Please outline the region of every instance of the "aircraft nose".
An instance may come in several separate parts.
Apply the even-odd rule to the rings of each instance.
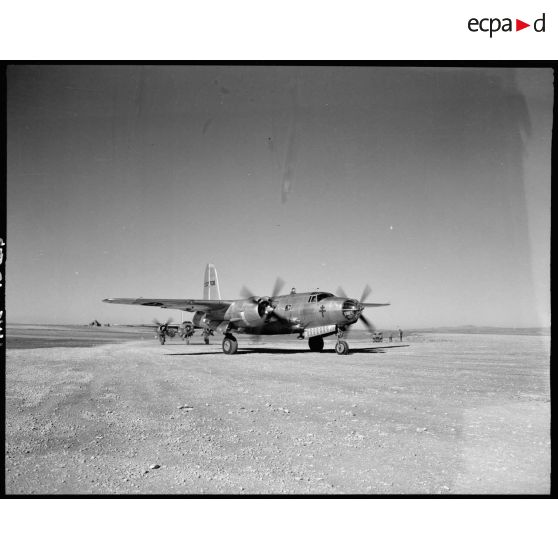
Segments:
[[[356,318],[358,314],[361,310],[360,305],[355,299],[346,299],[343,303],[342,311],[344,316],[350,320]]]

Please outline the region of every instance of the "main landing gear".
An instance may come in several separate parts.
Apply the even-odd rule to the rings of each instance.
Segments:
[[[209,343],[209,336],[212,335],[213,335],[213,330],[206,328],[203,330],[203,334],[204,342],[207,346]]]
[[[226,334],[223,340],[222,345],[223,352],[230,355],[236,353],[238,348],[238,342],[235,337],[229,334]]]

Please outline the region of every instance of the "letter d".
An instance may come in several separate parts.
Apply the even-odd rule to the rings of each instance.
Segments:
[[[545,13],[543,13],[541,18],[538,19],[534,21],[533,27],[536,32],[545,32]],[[540,29],[538,26],[539,22],[542,22],[542,26]]]

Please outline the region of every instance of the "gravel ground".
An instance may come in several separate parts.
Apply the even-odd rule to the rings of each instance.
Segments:
[[[175,338],[162,347],[153,338],[87,347],[53,347],[7,351],[6,394],[6,489],[9,494],[111,494],[176,493],[203,494],[524,494],[545,494],[550,492],[550,437],[549,336],[427,334],[411,339],[408,346],[376,352],[366,351],[371,342],[351,341],[352,355],[336,356],[331,338],[323,354],[309,353],[305,341],[265,338],[264,345],[239,337],[241,352],[233,356],[223,355],[217,339],[205,347],[198,338],[190,346]]]

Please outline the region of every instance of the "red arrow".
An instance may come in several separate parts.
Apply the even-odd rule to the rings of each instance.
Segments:
[[[516,31],[519,31],[526,28],[530,26],[531,25],[522,21],[523,20],[516,19]]]

